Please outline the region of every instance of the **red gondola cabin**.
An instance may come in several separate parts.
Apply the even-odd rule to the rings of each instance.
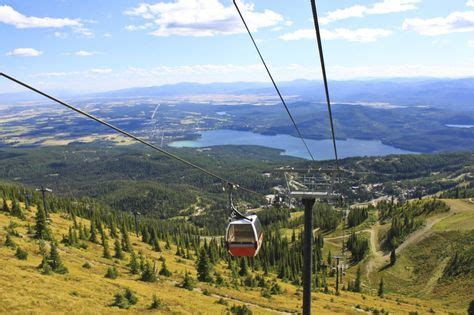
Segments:
[[[226,244],[229,252],[232,256],[243,257],[241,256],[251,257],[256,256],[259,251],[263,241],[263,231],[259,220],[256,215],[248,215],[246,219],[238,219],[231,221],[227,228],[226,235]]]

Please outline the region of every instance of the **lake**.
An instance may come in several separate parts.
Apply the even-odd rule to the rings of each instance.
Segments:
[[[264,135],[246,131],[222,130],[213,130],[200,133],[201,137],[195,140],[176,141],[169,144],[169,146],[179,148],[185,147],[194,148],[207,147],[221,145],[255,145],[284,150],[281,154],[285,155],[309,159],[309,156],[300,138],[282,134],[274,135]],[[369,140],[347,139],[347,140],[337,140],[338,152],[340,158],[360,156],[383,156],[393,154],[412,154],[416,152],[407,151],[383,144],[380,140]],[[316,160],[328,160],[334,158],[331,140],[319,140],[305,139]]]

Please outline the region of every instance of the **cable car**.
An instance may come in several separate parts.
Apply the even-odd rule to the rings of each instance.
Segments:
[[[257,255],[261,247],[263,240],[263,234],[262,227],[258,218],[256,215],[247,215],[232,220],[227,227],[226,236],[226,244],[228,251],[232,256],[239,257],[253,257]]]

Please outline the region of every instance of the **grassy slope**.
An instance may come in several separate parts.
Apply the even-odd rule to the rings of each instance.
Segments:
[[[371,283],[378,283],[379,279],[383,277],[386,289],[390,292],[394,292],[408,296],[426,299],[437,300],[452,312],[463,313],[467,309],[467,305],[474,294],[474,279],[468,277],[449,282],[439,280],[448,261],[453,252],[453,246],[474,246],[474,205],[465,200],[445,200],[451,207],[451,212],[439,221],[440,214],[428,218],[437,222],[421,236],[419,240],[407,246],[398,253],[396,266],[379,270],[371,274]]]
[[[33,311],[41,313],[58,312],[105,313],[122,311],[117,308],[110,307],[114,293],[121,291],[127,286],[137,293],[140,301],[129,311],[136,312],[146,312],[153,294],[157,294],[167,307],[162,312],[218,314],[225,312],[226,306],[215,304],[221,295],[231,298],[228,305],[250,303],[250,308],[257,314],[279,311],[297,312],[301,304],[301,295],[297,288],[289,284],[281,283],[286,293],[268,299],[261,297],[259,290],[216,288],[199,282],[197,290],[189,291],[176,287],[176,283],[181,281],[185,269],[195,275],[194,261],[188,260],[179,261],[175,255],[175,248],[163,253],[156,253],[133,236],[131,238],[136,250],[142,250],[146,256],[156,258],[165,257],[169,269],[173,272],[173,276],[153,284],[137,281],[138,276],[131,275],[126,267],[126,261],[116,262],[120,275],[117,280],[103,278],[106,270],[114,261],[102,258],[102,247],[90,242],[87,250],[60,246],[61,257],[70,272],[66,275],[43,275],[35,268],[40,264],[37,242],[26,235],[26,222],[0,213],[0,266],[0,295],[2,299],[0,306],[0,312],[29,312]],[[406,299],[402,302],[394,300],[400,296],[390,295],[384,299],[345,292],[338,296],[314,292],[314,312],[328,314],[351,314],[355,312],[355,306],[382,308],[393,313],[407,313],[411,311],[425,312],[431,304],[417,299]],[[14,241],[29,253],[28,260],[22,261],[15,258],[13,250],[3,246],[6,233],[5,228],[12,221],[21,225],[16,230],[22,234],[22,238],[14,237]],[[66,233],[71,222],[57,214],[52,214],[54,236],[58,239]],[[93,267],[89,270],[81,267],[87,260]],[[211,296],[202,295],[201,290],[206,288],[211,292]],[[27,213],[29,223],[33,225],[33,213]],[[218,267],[224,274],[228,274],[223,265]],[[437,304],[437,310],[443,309]]]

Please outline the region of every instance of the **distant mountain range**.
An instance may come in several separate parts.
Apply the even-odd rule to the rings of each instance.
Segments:
[[[418,79],[357,80],[347,81],[330,81],[331,98],[337,102],[384,102],[398,105],[413,106],[424,105],[462,110],[474,109],[474,78],[458,79]],[[101,97],[154,97],[208,94],[245,94],[276,95],[271,84],[257,83],[235,82],[237,83],[212,83],[208,84],[188,83],[183,83],[150,87],[144,87],[119,90],[96,94]],[[305,100],[320,101],[324,100],[322,81],[296,80],[288,82],[283,82],[278,85],[284,95],[298,96]]]
[[[425,105],[435,107],[465,111],[474,109],[474,78],[455,79],[412,78],[405,79],[383,79],[340,81],[330,81],[331,98],[336,102],[382,102],[396,105],[413,106]],[[207,84],[191,83],[182,83],[158,86],[131,88],[79,96],[84,97],[95,98],[169,97],[208,94],[227,94],[242,95],[246,94],[269,95],[276,95],[270,83],[240,82],[233,83],[211,83]],[[278,83],[283,95],[297,96],[303,100],[314,101],[324,101],[322,81],[296,80]],[[31,93],[8,93],[0,95],[0,103],[38,99]],[[62,94],[67,97],[73,97],[72,94]]]

